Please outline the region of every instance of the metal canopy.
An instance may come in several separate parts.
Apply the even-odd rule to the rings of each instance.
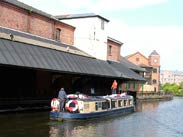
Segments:
[[[91,75],[105,77],[117,78],[135,80],[144,80],[142,77],[123,65],[123,64],[115,62],[111,62],[100,60],[97,59],[89,56],[85,56],[85,55],[84,53],[83,55],[81,50],[77,49],[73,49],[78,51],[76,52],[79,54],[75,54],[58,49],[51,48],[45,47],[44,48],[44,42],[40,44],[43,44],[42,46],[28,43],[24,42],[16,41],[16,39],[8,39],[0,37],[0,64],[17,66],[24,67],[39,69],[43,69],[53,71],[65,73],[79,74],[86,75]],[[45,43],[51,43],[53,45],[63,47],[67,47],[63,43],[55,45],[56,44],[52,41],[47,39]],[[17,34],[22,32],[16,32],[16,33],[12,31],[11,34]],[[36,39],[31,34],[30,39]],[[29,39],[29,34],[25,34],[27,39],[28,37]],[[10,33],[10,29],[8,32],[8,37]],[[3,29],[3,33],[5,33],[5,29]],[[38,38],[41,39],[45,39],[43,38]]]

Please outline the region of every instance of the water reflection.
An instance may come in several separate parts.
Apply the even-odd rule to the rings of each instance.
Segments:
[[[145,110],[152,110],[158,107],[159,102],[157,101],[137,101],[136,107],[136,111],[141,112]]]
[[[131,136],[140,137],[163,137],[161,136],[170,137],[174,136],[177,137],[182,137],[183,133],[182,129],[183,125],[183,123],[180,123],[180,118],[182,118],[183,120],[183,116],[179,117],[178,119],[172,116],[173,112],[175,116],[178,110],[179,109],[175,109],[177,105],[180,107],[176,102],[179,101],[183,102],[183,101],[178,99],[179,100],[166,101],[156,102],[158,101],[144,102],[138,102],[136,107],[137,111],[134,113],[123,116],[118,116],[107,118],[96,119],[84,121],[74,121],[70,122],[66,121],[62,122],[53,122],[49,123],[50,130],[49,133],[50,137],[57,137],[61,136],[68,137],[104,137],[133,137]],[[176,123],[177,127],[175,125]],[[174,125],[174,127],[171,126]]]
[[[119,122],[122,121],[120,120],[128,117],[128,115],[124,116],[116,117],[114,117],[98,119],[85,120],[77,121],[71,121],[57,122],[53,122],[49,123],[50,129],[49,133],[50,137],[58,137],[62,136],[69,137],[91,137],[111,137],[120,136],[121,132],[117,131],[121,126],[124,126]]]
[[[170,101],[164,101],[156,102],[158,101],[148,102],[138,102],[136,108],[136,112],[126,115],[120,115],[108,118],[95,119],[80,121],[74,121],[54,122],[49,120],[49,112],[34,113],[10,114],[5,115],[0,113],[0,137],[48,137],[46,136],[53,137],[113,137],[183,137],[183,111],[182,106],[183,102],[183,98],[177,98],[177,97]]]

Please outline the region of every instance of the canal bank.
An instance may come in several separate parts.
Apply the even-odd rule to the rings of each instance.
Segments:
[[[175,95],[168,93],[164,92],[160,91],[162,92],[151,92],[137,93],[136,98],[137,101],[151,101],[152,100],[159,101],[163,100],[161,101],[166,100],[172,100],[174,96]]]

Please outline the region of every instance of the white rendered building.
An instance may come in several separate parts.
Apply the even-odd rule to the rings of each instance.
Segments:
[[[167,71],[163,70],[162,72],[161,70],[160,76],[160,80],[161,84],[170,83],[181,84],[179,83],[183,82],[183,72],[175,71]]]
[[[105,60],[107,60],[107,37],[108,39],[107,24],[110,21],[98,15],[96,15],[92,13],[89,14],[76,14],[66,15],[56,16],[59,20],[75,27],[74,40],[74,46],[95,57],[98,59]]]

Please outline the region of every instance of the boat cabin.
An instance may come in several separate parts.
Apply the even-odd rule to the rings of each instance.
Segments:
[[[87,113],[96,112],[107,111],[113,109],[119,109],[129,106],[127,107],[132,106],[133,106],[133,97],[129,96],[130,97],[126,96],[125,97],[121,97],[115,98],[111,97],[99,98],[83,99],[78,100],[79,112],[80,113]]]

